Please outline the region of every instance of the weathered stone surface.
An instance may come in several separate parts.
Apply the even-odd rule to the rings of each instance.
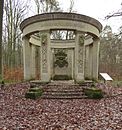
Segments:
[[[85,22],[90,24],[93,25],[98,28],[99,31],[101,31],[102,27],[101,23],[95,19],[88,16],[83,15],[79,14],[71,13],[57,12],[53,13],[55,12],[51,13],[47,13],[33,16],[26,19],[22,22],[20,26],[21,30],[22,30],[27,26],[30,24],[41,21],[54,20],[61,20],[59,19],[63,20],[67,20],[76,21]]]
[[[23,33],[23,38],[24,44],[23,42],[24,68],[24,78],[25,80],[36,79],[36,77],[40,77],[38,78],[43,82],[49,82],[56,75],[68,75],[69,77],[77,82],[82,81],[87,78],[88,79],[92,79],[96,80],[98,79],[98,75],[99,53],[99,43],[100,39],[99,38],[102,27],[101,23],[93,18],[84,15],[73,13],[55,12],[53,13],[48,13],[36,15],[26,19],[21,23],[20,27]],[[67,63],[68,61],[67,66],[61,67],[56,68],[55,65],[55,53],[54,55],[56,49],[61,50],[67,50],[67,56],[65,60]],[[58,42],[56,39],[52,40],[51,39],[51,34],[54,30],[58,32],[62,31],[62,37],[64,32],[68,34],[70,29],[70,31],[73,32],[74,39],[58,39]],[[36,47],[39,47],[40,51],[41,52],[36,53]],[[36,76],[36,71],[38,67],[39,75],[40,76]],[[60,63],[64,64],[63,60],[61,58]],[[40,63],[37,66],[36,63]],[[38,57],[40,58],[35,58]],[[38,59],[39,61],[36,60]]]

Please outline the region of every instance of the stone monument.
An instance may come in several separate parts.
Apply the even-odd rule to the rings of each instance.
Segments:
[[[84,15],[74,13],[54,12],[52,13],[46,13],[33,16],[26,19],[22,22],[20,26],[21,30],[23,33],[23,44],[24,66],[24,79],[26,80],[37,79],[43,82],[50,82],[51,79],[55,79],[57,77],[63,79],[63,77],[74,80],[77,82],[82,81],[86,79],[93,79],[97,80],[98,78],[99,55],[99,52],[100,38],[99,38],[102,27],[101,23],[95,19]]]

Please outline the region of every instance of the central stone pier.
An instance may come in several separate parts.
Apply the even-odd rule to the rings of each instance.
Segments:
[[[30,17],[26,19],[21,23],[20,27],[23,33],[23,42],[24,64],[24,79],[26,80],[37,79],[43,82],[50,82],[51,79],[55,80],[56,79],[64,80],[68,79],[72,79],[76,81],[77,82],[82,81],[87,79],[92,80],[97,80],[98,78],[99,55],[99,52],[100,38],[99,38],[102,27],[101,23],[95,19],[84,15],[73,13],[55,12],[53,13],[49,13],[41,14]]]

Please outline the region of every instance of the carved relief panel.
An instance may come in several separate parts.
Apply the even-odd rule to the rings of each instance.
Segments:
[[[79,40],[78,51],[78,73],[83,73],[83,58],[84,44],[84,36],[79,36]]]
[[[44,33],[41,37],[42,51],[41,50],[42,60],[42,71],[43,73],[47,73],[48,66],[47,65],[47,35],[45,34]]]
[[[73,65],[72,66],[73,62],[73,49],[65,49],[59,48],[61,49],[54,49],[54,53],[53,57],[54,57],[53,63],[54,75],[66,75],[72,77]]]

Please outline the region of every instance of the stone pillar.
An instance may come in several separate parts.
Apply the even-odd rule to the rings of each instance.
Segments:
[[[36,65],[35,67],[36,59],[35,54],[36,50],[35,49],[35,45],[31,45],[31,57],[29,57],[31,60],[31,78],[34,79],[35,79],[36,75]]]
[[[85,75],[85,79],[88,80],[92,79],[92,54],[93,48],[93,44],[89,44],[85,46],[85,52],[84,65],[85,63],[84,67],[85,65],[84,69],[85,73],[84,71]]]
[[[82,34],[79,32],[77,32],[76,39],[75,44],[76,42],[75,51],[75,78],[76,82],[84,80],[84,38],[83,34]]]
[[[84,61],[85,67],[84,68],[85,74],[85,78],[86,80],[90,79],[90,64],[92,64],[92,62],[90,58],[91,58],[90,53],[90,49],[89,45],[86,45],[85,48],[85,57]]]
[[[51,62],[50,67],[51,78],[55,77],[54,76],[54,62],[53,64],[54,60],[54,48],[51,49],[51,52],[50,57],[51,55],[50,60],[50,64]]]
[[[89,79],[92,79],[92,67],[93,69],[92,65],[93,67],[92,61],[93,63],[92,59],[93,61],[93,44],[90,44],[89,47],[89,59],[88,57],[89,63],[88,62],[89,67],[88,71],[89,71],[88,75]]]
[[[100,39],[96,38],[94,38],[93,41],[94,41],[93,44],[93,50],[92,55],[93,53],[92,67],[93,65],[92,70],[92,75],[94,80],[97,80],[98,79],[98,75],[99,61],[99,49],[100,43]]]
[[[85,62],[84,60],[85,66],[85,79],[88,80],[92,79],[92,54],[93,48],[93,44],[89,44],[85,46]]]
[[[41,45],[40,49],[41,53],[40,51],[41,55],[41,61],[40,59],[41,63],[41,74],[40,78],[41,76],[41,81],[44,82],[49,82],[51,78],[50,67],[51,62],[50,64],[51,60],[50,62],[51,58],[51,54],[50,56],[51,53],[50,44],[50,35],[49,31],[47,32],[43,32],[45,33],[41,34]]]
[[[24,79],[26,80],[30,80],[31,78],[31,57],[30,59],[31,53],[31,44],[29,42],[29,38],[25,36],[23,38],[23,52],[24,66]]]
[[[89,60],[88,62],[89,52],[89,46],[87,45],[85,45],[84,50],[85,50],[84,55],[85,55],[84,58],[84,78],[86,79],[88,76],[88,64]]]

